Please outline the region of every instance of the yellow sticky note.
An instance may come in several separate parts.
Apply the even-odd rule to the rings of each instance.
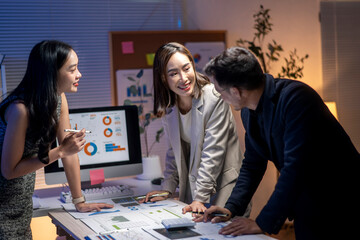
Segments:
[[[147,56],[146,57],[147,63],[149,66],[153,66],[154,59],[155,55],[154,53],[149,53],[145,55]]]

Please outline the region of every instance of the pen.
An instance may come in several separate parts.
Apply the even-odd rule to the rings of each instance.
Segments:
[[[230,216],[228,214],[220,213],[210,213],[209,216],[214,217],[218,217],[216,216],[221,217],[225,217]],[[202,215],[205,213],[203,212],[191,212],[193,213]]]
[[[149,196],[150,198],[162,196],[166,196],[170,194],[167,192],[163,193],[156,194]],[[138,200],[146,198],[146,195],[141,195],[143,196],[134,197],[135,200]]]
[[[64,132],[80,132],[81,130],[68,129],[64,129]],[[87,130],[86,129],[85,133],[91,133],[91,131]]]
[[[109,213],[120,212],[120,210],[107,211],[105,210],[106,211],[101,211],[90,213],[89,216],[100,214]]]

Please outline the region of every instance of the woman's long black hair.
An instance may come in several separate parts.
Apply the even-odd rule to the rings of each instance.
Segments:
[[[48,156],[48,151],[50,150],[52,142],[55,140],[58,126],[57,108],[59,95],[57,91],[58,87],[57,80],[58,73],[60,69],[65,63],[72,48],[70,45],[59,41],[52,40],[50,41],[42,41],[34,46],[29,56],[28,63],[25,75],[20,83],[8,97],[14,94],[18,96],[22,95],[29,114],[29,134],[40,140],[38,153],[39,159],[43,156]]]

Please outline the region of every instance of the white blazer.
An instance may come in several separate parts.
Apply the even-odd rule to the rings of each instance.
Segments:
[[[186,189],[186,179],[188,178],[190,184],[192,199],[207,203],[211,202],[213,204],[224,206],[236,182],[243,157],[241,152],[234,119],[229,105],[224,102],[214,88],[213,84],[208,84],[203,87],[201,96],[197,99],[193,98],[192,102],[191,125],[191,136],[189,168],[188,175],[186,169],[185,159],[182,159],[182,152],[180,130],[180,122],[179,112],[177,106],[168,109],[167,114],[162,118],[165,132],[168,138],[169,146],[166,157],[164,179],[162,186],[163,189],[174,193],[179,185],[179,200],[184,201]],[[215,198],[209,199],[215,195],[216,194]]]

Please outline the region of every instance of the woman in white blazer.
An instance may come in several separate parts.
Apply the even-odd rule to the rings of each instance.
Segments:
[[[209,203],[224,206],[236,182],[243,157],[241,152],[235,124],[230,107],[220,97],[207,77],[195,71],[195,64],[192,56],[188,49],[181,44],[172,42],[165,44],[158,49],[155,56],[153,68],[154,82],[154,114],[162,117],[164,128],[168,138],[169,147],[166,156],[164,179],[162,186],[163,191],[155,191],[148,193],[145,201],[156,201],[165,199],[175,193],[177,187],[179,187],[179,200],[189,204],[182,212],[202,212],[206,210],[205,204]],[[149,198],[152,194],[168,192],[167,196]]]

